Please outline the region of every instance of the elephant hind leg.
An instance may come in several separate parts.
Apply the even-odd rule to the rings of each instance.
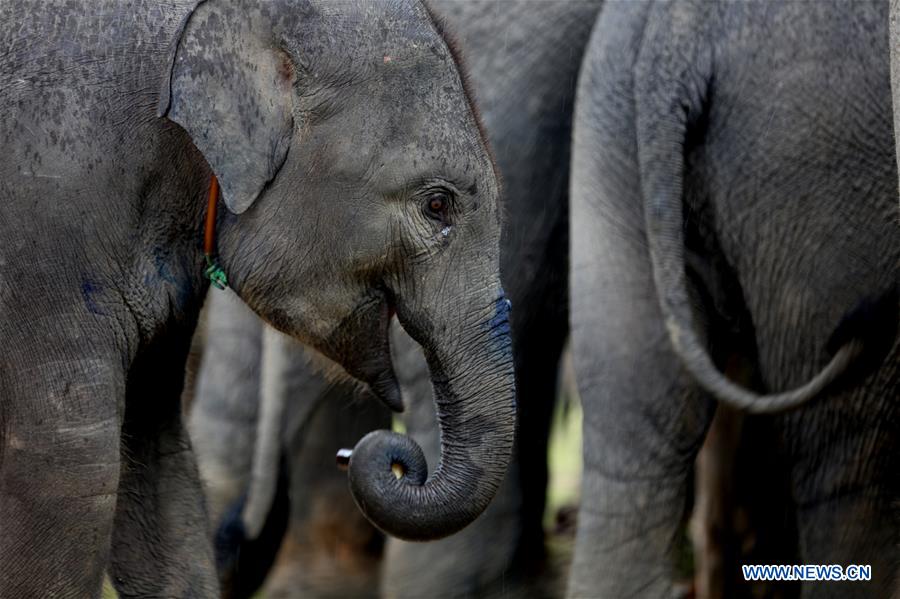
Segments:
[[[803,583],[803,597],[894,597],[900,586],[900,545],[900,522],[897,500],[900,495],[900,408],[896,399],[896,391],[900,386],[900,341],[895,341],[882,367],[865,378],[859,387],[838,392],[795,414],[786,415],[781,423],[781,432],[789,454],[792,492],[796,504],[801,564],[871,565],[872,580],[868,582]]]
[[[584,434],[582,490],[574,559],[570,576],[568,593],[570,597],[658,597],[670,595],[679,576],[677,563],[687,550],[684,525],[689,507],[689,490],[693,462],[712,412],[705,399],[679,379],[678,370],[662,373],[659,364],[665,362],[663,356],[653,359],[655,352],[643,351],[621,353],[621,359],[607,362],[608,370],[588,372],[582,367],[577,370],[584,415]],[[651,378],[642,374],[651,369],[657,370]],[[576,339],[576,353],[581,344]],[[675,356],[668,356],[671,366]]]
[[[652,3],[609,3],[595,28],[579,80],[579,96],[574,129],[571,196],[571,260],[570,279],[572,352],[583,411],[583,480],[575,552],[568,588],[570,597],[670,597],[676,580],[676,560],[686,543],[682,528],[689,501],[688,491],[694,461],[712,418],[716,405],[698,390],[672,350],[655,288],[640,194],[641,180],[636,157],[632,71],[627,66],[633,64],[640,48],[643,16]]]
[[[676,561],[687,548],[682,528],[689,505],[689,489],[693,465],[715,410],[715,403],[695,386],[670,346],[657,300],[639,212],[634,211],[624,189],[607,189],[598,203],[594,194],[579,192],[573,195],[572,312],[572,348],[577,382],[582,401],[584,438],[582,493],[575,552],[568,590],[570,597],[658,597],[671,595],[677,576]],[[600,181],[588,189],[600,189]]]

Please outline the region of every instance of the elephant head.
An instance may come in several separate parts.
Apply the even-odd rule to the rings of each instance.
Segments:
[[[395,410],[402,405],[391,363],[388,330],[393,313],[425,351],[431,371],[442,432],[442,461],[429,479],[420,447],[406,437],[385,431],[372,432],[358,443],[349,466],[350,487],[359,507],[381,530],[408,539],[429,539],[451,534],[468,524],[486,507],[501,481],[510,457],[515,427],[515,397],[507,302],[499,282],[500,206],[497,176],[453,53],[438,25],[419,2],[374,2],[209,0],[198,4],[184,22],[162,90],[159,113],[183,127],[219,181],[227,211],[218,216],[218,257],[238,295],[267,322],[334,359]]]

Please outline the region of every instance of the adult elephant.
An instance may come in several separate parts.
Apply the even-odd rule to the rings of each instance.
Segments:
[[[718,400],[755,413],[800,408],[772,417],[789,477],[789,493],[795,506],[799,564],[872,564],[871,583],[803,584],[804,597],[888,596],[897,580],[898,413],[897,272],[900,242],[897,232],[897,173],[891,129],[887,3],[710,3],[693,1],[609,3],[593,32],[581,75],[576,106],[572,185],[572,337],[585,421],[583,496],[569,594],[574,597],[654,597],[671,593],[674,543],[686,506],[688,477]],[[727,379],[725,356],[741,355],[754,369],[747,389]]]
[[[0,596],[98,596],[107,563],[120,596],[211,596],[218,593],[193,455],[182,424],[178,400],[191,335],[207,285],[202,276],[203,253],[198,239],[212,173],[221,185],[223,210],[213,224],[218,231],[218,259],[237,295],[274,326],[327,354],[393,406],[399,396],[388,352],[387,327],[393,312],[427,353],[443,428],[442,462],[428,482],[420,449],[407,437],[379,430],[358,443],[349,466],[351,489],[367,516],[382,529],[410,539],[448,536],[474,520],[492,498],[506,470],[514,441],[515,401],[507,302],[499,283],[500,218],[495,173],[452,54],[430,15],[420,3],[242,2],[42,2],[18,0],[0,6],[1,142],[0,336],[5,340],[0,384]],[[395,479],[391,465],[400,465],[406,475]]]

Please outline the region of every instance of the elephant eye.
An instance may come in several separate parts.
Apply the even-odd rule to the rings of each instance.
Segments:
[[[423,210],[426,216],[432,219],[445,222],[447,218],[447,213],[450,202],[450,195],[445,191],[431,191],[425,198]]]

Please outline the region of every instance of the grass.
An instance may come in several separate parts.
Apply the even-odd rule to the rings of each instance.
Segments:
[[[560,401],[554,413],[548,456],[548,463],[550,471],[545,519],[545,525],[552,528],[556,514],[560,508],[577,504],[579,498],[582,463],[582,414],[580,404],[576,398],[565,398],[565,401]]]

